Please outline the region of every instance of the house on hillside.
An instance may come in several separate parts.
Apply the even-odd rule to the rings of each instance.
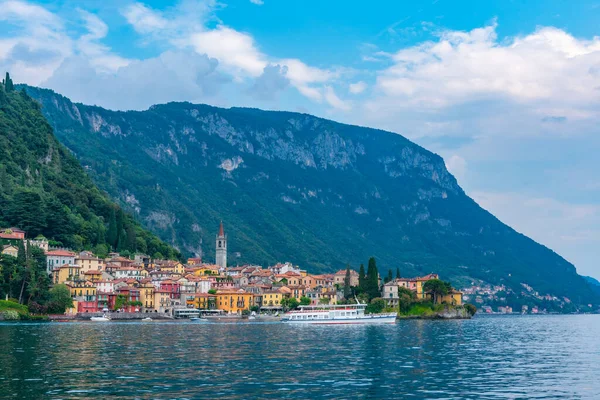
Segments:
[[[46,256],[47,260],[47,270],[48,274],[52,273],[55,268],[64,266],[65,265],[76,265],[75,260],[76,254],[70,251],[61,249],[53,250],[47,252]]]
[[[16,246],[8,244],[9,245],[4,245],[3,244],[1,253],[5,255],[8,255],[13,257],[17,257],[18,255],[18,249]]]

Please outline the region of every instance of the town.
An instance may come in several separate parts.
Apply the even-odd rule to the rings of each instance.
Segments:
[[[200,258],[190,258],[184,263],[175,260],[153,259],[149,256],[141,254],[125,257],[117,253],[110,253],[106,259],[100,258],[88,251],[74,252],[67,249],[50,248],[47,239],[40,237],[26,241],[26,232],[16,228],[0,229],[0,240],[2,244],[2,254],[17,258],[19,242],[27,246],[36,246],[44,251],[46,258],[46,272],[50,277],[51,285],[64,285],[73,299],[72,304],[65,312],[70,315],[109,312],[151,314],[173,318],[187,318],[197,316],[203,310],[230,316],[241,316],[256,312],[276,314],[301,305],[333,305],[349,301],[354,292],[347,289],[360,287],[361,274],[365,274],[362,265],[360,272],[348,268],[329,274],[312,274],[288,262],[276,264],[267,268],[252,265],[227,266],[228,239],[222,222],[215,239],[216,251],[215,263],[206,263]],[[399,305],[401,288],[411,291],[416,299],[426,299],[433,295],[424,289],[425,282],[440,278],[435,274],[413,278],[403,278],[398,275],[393,280],[391,272],[383,281],[377,272],[376,292],[370,297],[378,297],[386,303],[381,307],[396,309]],[[435,300],[437,304],[462,305],[462,292],[452,289]]]

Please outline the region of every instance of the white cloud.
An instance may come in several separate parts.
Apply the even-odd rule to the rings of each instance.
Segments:
[[[334,90],[331,86],[325,86],[324,95],[325,99],[329,105],[338,110],[345,111],[345,112],[350,111],[352,107],[348,102],[344,101],[337,96]]]
[[[359,94],[365,91],[367,87],[367,84],[363,81],[359,81],[355,83],[351,83],[349,86],[349,89],[350,93],[355,94]]]
[[[256,5],[263,5],[264,3],[264,1],[262,0],[250,0],[250,2]]]
[[[541,115],[547,115],[552,108],[560,107],[563,116],[580,118],[582,106],[587,102],[600,100],[600,92],[596,89],[600,84],[600,37],[589,40],[580,40],[557,28],[544,27],[529,35],[499,42],[496,33],[496,23],[467,32],[457,31],[441,31],[438,41],[431,41],[400,50],[392,56],[394,65],[380,72],[377,81],[377,87],[383,95],[401,99],[408,106],[417,106],[438,109],[476,100],[503,99],[529,105]]]
[[[134,61],[110,74],[103,73],[94,68],[87,57],[77,56],[66,59],[53,75],[43,86],[53,88],[61,88],[61,93],[75,101],[90,104],[108,105],[115,109],[145,109],[152,105],[174,101],[185,101],[219,103],[218,95],[224,85],[228,84],[229,80],[217,71],[218,61],[192,52],[168,51],[157,57],[139,61]],[[161,80],[160,77],[169,77]]]
[[[168,22],[160,13],[153,10],[141,3],[135,3],[126,8],[123,12],[123,14],[127,20],[134,28],[138,32],[144,34],[167,28]]]
[[[256,48],[252,36],[224,26],[218,26],[216,29],[193,33],[189,39],[189,44],[200,54],[206,54],[217,59],[225,65],[254,76],[259,76],[267,64],[265,57]]]
[[[99,41],[107,36],[108,32],[108,26],[99,18],[95,15],[83,10],[79,10],[86,27],[88,33],[81,36],[76,42],[76,47],[79,53],[87,56],[91,65],[100,71],[105,72],[114,72],[119,68],[129,64],[130,60],[121,57],[112,53],[110,48]]]

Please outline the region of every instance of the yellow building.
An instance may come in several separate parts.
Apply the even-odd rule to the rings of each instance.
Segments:
[[[16,246],[10,245],[4,245],[1,253],[5,255],[9,255],[16,258],[18,255],[18,249]]]
[[[154,285],[149,282],[143,284],[139,286],[140,292],[140,300],[142,304],[143,311],[154,311],[154,303],[155,297],[154,293],[155,289]]]
[[[103,271],[105,268],[105,264],[104,260],[94,256],[92,253],[86,252],[81,252],[75,259],[75,264],[79,265],[81,268],[80,272],[83,273],[90,271]]]
[[[154,290],[154,310],[158,312],[165,312],[165,310],[170,309],[171,305],[171,301],[170,297],[171,293],[170,291],[160,290]]]
[[[197,309],[207,310],[210,309],[216,309],[217,299],[217,295],[214,295],[206,293],[195,293],[192,299],[187,299],[187,305],[190,305]]]
[[[217,309],[222,310],[228,313],[242,313],[243,310],[250,310],[250,307],[255,306],[255,298],[257,295],[245,291],[241,289],[237,290],[219,290],[217,293],[216,305]]]
[[[183,264],[179,262],[175,261],[169,261],[162,263],[159,267],[161,271],[174,273],[177,274],[183,275],[185,271],[185,268]]]
[[[436,274],[430,274],[423,277],[419,277],[414,279],[416,294],[417,299],[425,299],[426,297],[426,293],[424,293],[423,288],[424,283],[432,279],[439,279],[439,276]]]
[[[283,299],[283,294],[280,292],[276,290],[268,290],[270,291],[265,291],[262,296],[263,298],[262,305],[266,307],[277,306],[281,304],[281,300]]]
[[[462,305],[462,299],[463,293],[459,291],[453,289],[453,290],[448,293],[448,294],[443,296],[439,296],[437,299],[436,304],[443,304],[458,305],[456,306]],[[432,300],[433,300],[433,295],[430,293],[426,293],[426,297]]]
[[[54,269],[52,273],[52,282],[55,284],[61,284],[70,281],[76,280],[80,278],[80,267],[76,265],[64,265]]]
[[[75,298],[76,297],[80,299],[84,299],[84,301],[91,301],[95,300],[96,296],[96,287],[86,282],[78,282],[76,283],[72,283],[66,284],[70,291],[71,297]]]
[[[216,266],[210,266],[206,265],[208,266],[203,266],[194,270],[193,274],[196,276],[214,275],[218,275],[219,274],[218,267]]]

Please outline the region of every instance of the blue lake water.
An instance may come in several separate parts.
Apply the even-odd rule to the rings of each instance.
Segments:
[[[600,315],[569,316],[492,316],[463,321],[401,321],[391,326],[296,326],[277,323],[239,323],[205,324],[161,322],[0,324],[0,397],[23,399],[52,398],[262,398],[452,398],[492,399],[503,398],[600,399]]]

